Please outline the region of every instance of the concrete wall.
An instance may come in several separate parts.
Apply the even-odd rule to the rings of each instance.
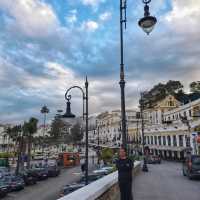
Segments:
[[[114,173],[108,175],[84,187],[66,196],[59,199],[60,200],[78,200],[81,196],[81,200],[119,200],[120,192],[119,194],[118,179],[118,172],[114,172]],[[134,168],[133,173],[135,177],[140,171],[141,167],[141,162],[137,161],[134,164]]]
[[[112,186],[99,197],[95,200],[120,200],[120,194],[119,189],[118,182],[117,182]],[[133,172],[133,176],[135,176],[140,172],[141,168],[141,164],[139,162],[136,166],[136,162],[135,165]]]

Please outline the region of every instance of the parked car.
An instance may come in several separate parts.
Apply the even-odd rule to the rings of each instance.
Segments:
[[[85,184],[83,183],[72,183],[74,184],[65,185],[61,190],[59,196],[62,197],[69,194],[69,193],[74,192],[74,191],[79,189],[85,186]]]
[[[45,168],[33,168],[29,170],[29,172],[31,175],[31,176],[35,177],[37,181],[39,181],[44,180],[48,178],[48,170]]]
[[[109,171],[104,169],[96,169],[98,170],[94,170],[93,173],[96,174],[104,176],[109,174]]]
[[[49,165],[45,168],[47,168],[49,178],[50,177],[55,177],[59,175],[60,173],[60,168],[56,165]]]
[[[183,163],[182,169],[183,175],[188,177],[190,179],[197,177],[199,177],[200,179],[200,156],[198,155],[188,155]]]
[[[114,168],[114,166],[104,166],[100,169],[105,170],[106,170],[110,173],[113,172]]]
[[[102,175],[107,175],[111,173],[114,169],[114,167],[110,166],[104,166],[100,168],[93,171],[94,174],[98,174],[104,176]]]
[[[3,181],[7,186],[8,184],[8,191],[17,191],[23,189],[24,189],[25,184],[23,179],[21,177],[13,175],[8,175],[3,177]]]
[[[9,188],[7,184],[5,184],[5,182],[1,180],[0,181],[0,198],[5,197],[6,196],[8,192],[8,188]]]
[[[33,185],[37,183],[37,179],[35,175],[34,177],[33,174],[28,170],[27,170],[20,172],[19,175],[22,179],[23,178],[24,181],[26,185]]]
[[[147,162],[149,164],[161,164],[161,157],[159,156],[150,155],[149,157],[148,155]]]
[[[59,175],[60,173],[60,168],[57,163],[57,160],[53,159],[49,159],[45,161],[43,161],[42,166],[47,169],[48,173],[48,176],[51,177],[55,177]]]
[[[89,174],[88,177],[88,183],[94,182],[95,181],[103,177],[105,175],[93,174]],[[76,183],[80,183],[85,184],[85,176],[80,177],[82,178]]]
[[[6,174],[10,172],[9,168],[5,167],[0,167],[0,178],[4,176]]]

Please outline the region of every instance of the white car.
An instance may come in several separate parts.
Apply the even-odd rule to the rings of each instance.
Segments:
[[[94,170],[93,173],[96,174],[105,175],[109,174],[109,171],[107,170],[101,169],[97,169],[99,170]]]
[[[114,168],[110,166],[106,166],[101,168],[103,170],[112,171],[113,169]]]

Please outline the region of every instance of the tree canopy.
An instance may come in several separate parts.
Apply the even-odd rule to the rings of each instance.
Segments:
[[[195,92],[200,93],[200,81],[198,81],[190,83],[190,91],[193,93],[197,93]]]
[[[140,100],[140,104],[143,103],[144,108],[152,108],[155,104],[157,102],[165,98],[166,96],[171,95],[175,96],[176,99],[181,102],[185,104],[191,101],[193,101],[200,98],[200,81],[192,82],[191,82],[189,86],[190,88],[190,93],[185,93],[183,89],[185,89],[180,81],[172,80],[170,80],[166,83],[159,83],[154,86],[153,87],[153,88],[148,91],[144,92],[142,95],[143,98],[142,99],[143,101]]]
[[[183,86],[180,81],[169,80],[168,82],[164,84],[165,83],[159,83],[156,85],[151,89],[143,94],[144,106],[149,108],[153,106],[155,102],[159,101],[163,99],[168,95],[174,95],[183,89]]]
[[[75,124],[71,129],[71,138],[73,143],[75,143],[80,142],[83,138],[83,132],[79,123]]]

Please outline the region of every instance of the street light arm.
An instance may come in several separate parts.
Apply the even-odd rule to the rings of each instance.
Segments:
[[[71,87],[66,91],[65,96],[65,98],[68,102],[71,98],[71,94],[70,96],[69,93],[72,89],[76,88],[80,90],[82,92],[83,100],[83,120],[84,118],[85,113],[84,100],[86,100],[86,96],[84,90],[79,86],[73,86]]]
[[[85,98],[85,93],[83,89],[79,86],[74,86],[70,87],[66,92],[65,94],[65,98],[67,101],[69,96],[71,96],[67,94],[71,91],[69,90],[72,90],[74,88],[79,88],[77,89],[81,90],[83,97],[84,100]]]

